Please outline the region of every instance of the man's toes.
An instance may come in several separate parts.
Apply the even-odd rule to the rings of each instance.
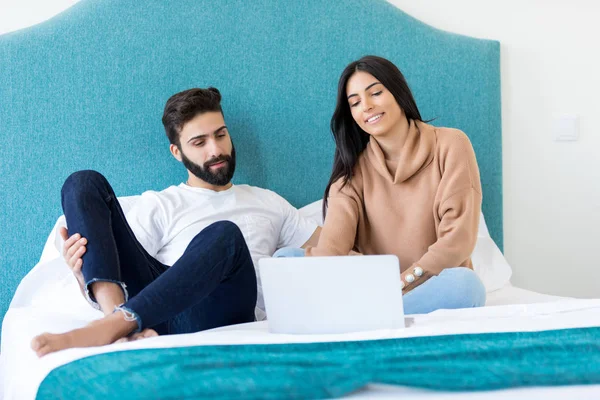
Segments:
[[[37,352],[43,345],[42,341],[37,337],[36,337],[31,341],[30,346],[32,349],[32,350]]]
[[[53,342],[51,339],[51,334],[45,333],[34,338],[31,343],[31,347],[35,352],[38,357],[41,357],[51,352],[55,351],[53,348]]]
[[[43,335],[39,335],[32,339],[31,344],[31,348],[36,352],[46,345],[48,341],[48,334],[41,334]]]
[[[53,351],[51,347],[47,345],[45,345],[36,351],[36,355],[39,357],[42,357],[52,352]]]
[[[159,336],[157,332],[155,330],[151,329],[147,329],[143,332],[142,333],[145,338],[147,338]]]
[[[143,331],[132,334],[128,337],[122,338],[114,342],[117,343],[121,343],[129,341],[135,341],[148,338],[153,337],[159,336],[157,332],[155,330],[151,329],[144,329]]]
[[[151,329],[145,329],[141,332],[135,334],[131,336],[131,340],[139,340],[148,338],[158,336],[158,334],[155,330]]]
[[[146,338],[145,333],[144,331],[141,332],[134,335],[133,340],[139,340],[144,339]]]

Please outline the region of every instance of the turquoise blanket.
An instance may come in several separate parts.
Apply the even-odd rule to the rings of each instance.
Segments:
[[[42,383],[38,392],[38,399],[122,399],[190,398],[231,399],[243,398],[258,399],[317,399],[343,396],[363,387],[368,383],[380,383],[450,391],[479,391],[525,386],[600,384],[600,327],[549,331],[456,335],[367,341],[296,344],[210,346],[136,350],[102,354],[78,360],[53,370]]]

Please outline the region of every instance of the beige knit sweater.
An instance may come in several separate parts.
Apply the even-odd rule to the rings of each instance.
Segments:
[[[354,170],[352,179],[342,189],[341,180],[332,185],[328,201],[328,209],[323,229],[317,246],[306,250],[308,256],[348,255],[351,249],[367,255],[378,254],[394,254],[399,258],[402,272],[419,266],[426,272],[418,284],[423,282],[430,276],[439,274],[444,268],[461,266],[472,268],[470,257],[476,242],[482,196],[479,172],[473,148],[467,136],[461,130],[446,128],[438,128],[425,123],[411,121],[409,132],[397,164],[385,160],[384,155],[376,140],[372,138],[359,158]]]

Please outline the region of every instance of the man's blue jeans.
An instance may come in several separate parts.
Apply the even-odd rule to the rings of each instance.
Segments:
[[[403,296],[404,310],[405,314],[424,314],[440,309],[452,309],[480,307],[485,305],[486,297],[485,287],[473,270],[463,267],[456,267],[454,268],[446,268],[437,276],[432,277],[422,284]],[[272,256],[277,257],[301,257],[305,254],[303,249],[293,248],[281,248]]]
[[[256,275],[252,260],[243,236],[236,224],[228,221],[217,222],[202,230],[191,242],[179,260],[170,267],[161,263],[147,253],[136,238],[127,222],[114,192],[107,180],[96,171],[79,171],[68,177],[62,189],[62,206],[70,234],[79,233],[88,240],[87,250],[83,257],[82,271],[90,300],[95,301],[89,292],[90,284],[97,281],[106,281],[118,284],[124,290],[125,302],[120,308],[136,319],[139,331],[152,327],[160,334],[190,333],[222,326],[253,321],[257,296]]]

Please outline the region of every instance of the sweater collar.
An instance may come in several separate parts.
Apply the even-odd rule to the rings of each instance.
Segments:
[[[390,182],[395,184],[404,182],[419,172],[430,164],[433,159],[435,143],[435,136],[434,127],[423,122],[411,120],[408,134],[405,142],[402,148],[395,172],[393,176],[388,170],[384,154],[376,139],[372,136],[367,146],[367,157],[378,173]]]

